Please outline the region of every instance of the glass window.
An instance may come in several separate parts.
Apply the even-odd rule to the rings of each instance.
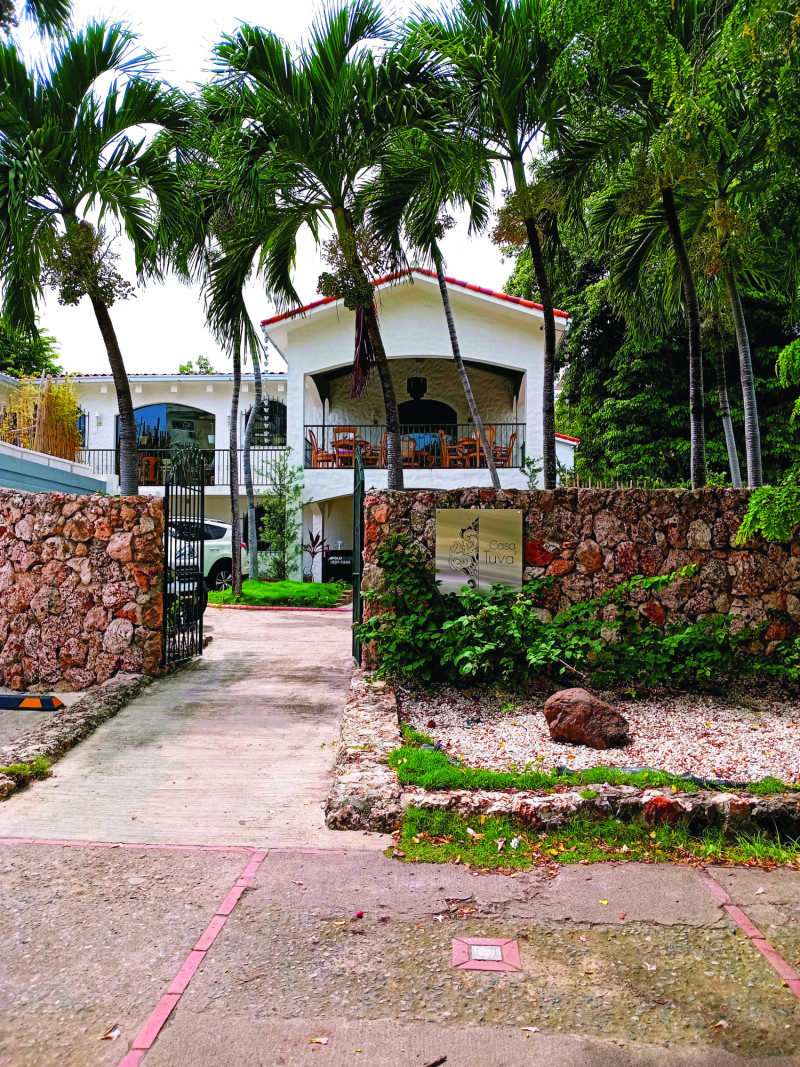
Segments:
[[[137,433],[137,445],[141,453],[145,454],[148,449],[157,450],[170,448],[173,444],[193,443],[202,449],[213,449],[215,445],[215,419],[213,415],[189,406],[177,404],[156,404],[139,408],[134,411]]]

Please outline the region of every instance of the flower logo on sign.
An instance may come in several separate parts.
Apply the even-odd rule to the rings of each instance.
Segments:
[[[448,558],[448,565],[455,572],[463,573],[467,579],[466,585],[475,590],[478,585],[479,517],[476,517],[472,523],[460,531],[460,537],[452,543]]]

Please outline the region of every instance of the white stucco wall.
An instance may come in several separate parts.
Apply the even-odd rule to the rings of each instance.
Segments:
[[[518,421],[525,421],[527,455],[542,455],[541,404],[534,399],[541,396],[543,352],[542,312],[451,285],[450,294],[463,359],[518,370],[525,374],[518,406]],[[405,379],[417,369],[429,379],[428,397],[450,403],[466,416],[466,404],[451,385],[452,353],[437,282],[417,274],[413,283],[405,281],[378,290],[378,310],[383,341],[390,361],[397,361],[398,400],[406,400]],[[288,363],[288,441],[297,456],[303,456],[304,426],[322,423],[322,402],[308,375],[352,364],[354,335],[353,313],[333,302],[296,317],[267,325],[268,334]],[[345,399],[339,392],[347,383],[332,382],[331,421],[358,421],[355,416],[364,411],[363,424],[384,419],[376,380],[362,402],[347,401],[347,420],[344,416]],[[510,413],[510,382],[476,370],[474,390],[484,417]],[[465,472],[451,471],[426,471],[426,485],[451,486]],[[488,484],[484,474],[477,472],[481,484]],[[342,410],[333,419],[337,400]],[[557,320],[558,329],[563,332],[564,320]],[[314,472],[334,478],[334,472]],[[447,389],[447,395],[439,395],[438,389]],[[432,360],[448,362],[448,368]]]
[[[165,377],[131,376],[131,389],[134,409],[156,404],[182,404],[208,413],[215,418],[215,440],[214,449],[227,448],[230,405],[232,390],[230,375],[191,375]],[[115,419],[118,409],[113,381],[110,375],[77,377],[72,379],[82,408],[88,413],[86,448],[93,449],[115,448]],[[253,375],[242,375],[242,389],[240,397],[240,436],[243,430],[244,412],[253,404],[254,390]],[[268,377],[264,383],[264,396],[286,401],[286,378],[281,375]]]

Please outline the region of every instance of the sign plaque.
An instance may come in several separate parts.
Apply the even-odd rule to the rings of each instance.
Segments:
[[[505,509],[436,509],[436,573],[442,593],[460,593],[464,585],[474,590],[488,592],[492,584],[502,584],[515,589],[522,589],[522,567],[523,555],[521,510]]]

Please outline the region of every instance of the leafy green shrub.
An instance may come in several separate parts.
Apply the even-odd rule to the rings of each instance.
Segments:
[[[746,647],[756,632],[748,629],[733,635],[730,617],[714,616],[693,622],[676,622],[660,628],[643,616],[632,599],[638,589],[653,594],[678,578],[693,575],[694,565],[666,576],[635,577],[595,599],[574,605],[544,622],[540,604],[558,602],[555,577],[531,582],[520,593],[498,585],[485,595],[466,589],[461,597],[441,593],[421,546],[395,534],[378,549],[378,562],[384,571],[383,588],[364,594],[382,609],[359,628],[362,641],[376,643],[382,673],[453,684],[469,681],[520,690],[532,679],[580,681],[600,689],[621,686],[710,686],[734,674],[762,671],[800,678],[800,649],[794,657],[778,655],[772,661],[748,653]]]
[[[787,541],[792,537],[794,529],[800,521],[800,468],[796,467],[789,472],[778,486],[764,486],[754,491],[749,501],[747,509],[736,535],[735,544],[743,544],[759,533],[768,540]]]

